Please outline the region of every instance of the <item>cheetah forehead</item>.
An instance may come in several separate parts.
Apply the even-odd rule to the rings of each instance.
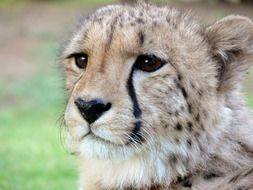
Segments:
[[[173,44],[173,38],[177,35],[185,35],[190,40],[197,42],[203,41],[202,37],[203,33],[203,28],[199,22],[188,12],[182,11],[182,12],[174,8],[166,7],[158,7],[145,4],[133,7],[118,5],[113,5],[102,8],[89,16],[85,17],[81,22],[79,28],[70,41],[70,42],[66,47],[64,53],[65,57],[73,53],[85,51],[88,52],[101,51],[101,48],[96,47],[105,47],[102,49],[111,49],[122,50],[126,54],[138,54],[141,50],[145,52],[145,44],[147,49],[149,49],[148,44],[155,52],[155,43],[160,44],[166,40]],[[154,34],[160,34],[155,36]]]

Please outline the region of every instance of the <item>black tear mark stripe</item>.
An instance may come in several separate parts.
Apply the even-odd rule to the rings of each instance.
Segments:
[[[127,87],[128,93],[132,101],[133,107],[133,114],[134,116],[137,120],[141,118],[142,112],[139,105],[136,94],[135,89],[133,85],[133,80],[134,66],[131,71],[130,75],[127,82]],[[132,136],[131,137],[130,141],[133,142],[139,143],[143,142],[143,139],[140,133],[141,125],[142,127],[142,122],[140,121],[136,121],[133,129],[130,136]]]
[[[131,135],[130,142],[136,143],[140,143],[139,144],[143,142],[143,139],[140,133],[140,129],[142,124],[141,121],[137,121],[136,123],[135,121],[135,126],[133,130],[132,131],[130,137]]]
[[[133,85],[133,79],[134,67],[133,67],[130,74],[129,78],[127,82],[127,87],[128,93],[132,101],[133,105],[133,113],[136,119],[139,119],[141,116],[142,112],[139,106],[139,103],[138,103],[136,94],[135,89]]]

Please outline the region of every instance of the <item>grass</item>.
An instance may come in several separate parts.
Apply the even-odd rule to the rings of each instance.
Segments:
[[[61,130],[59,127],[60,123],[56,121],[62,114],[64,103],[64,93],[62,87],[62,81],[58,71],[54,69],[53,62],[48,60],[53,60],[56,53],[57,45],[48,42],[47,45],[43,44],[39,55],[34,54],[31,50],[31,56],[35,56],[35,60],[44,60],[45,62],[36,61],[38,69],[33,75],[23,80],[13,82],[6,85],[6,81],[0,79],[0,99],[8,99],[10,105],[5,107],[0,107],[0,153],[1,157],[0,162],[0,190],[32,190],[36,189],[40,190],[44,189],[63,190],[77,189],[77,170],[75,165],[76,161],[68,152],[61,140],[60,134]],[[46,67],[50,67],[53,69],[46,70],[42,67],[46,62]]]
[[[77,174],[74,164],[75,160],[67,152],[64,147],[60,142],[59,128],[55,127],[55,119],[45,110],[35,110],[27,109],[8,110],[0,113],[0,131],[1,129],[0,138],[0,145],[1,143],[0,152],[1,157],[0,164],[0,190],[22,190],[47,189],[62,190],[77,189],[76,184]]]
[[[247,99],[248,104],[253,110],[253,96],[248,96]]]
[[[14,108],[9,108],[0,111],[0,153],[1,157],[0,162],[0,190],[24,190],[45,189],[62,190],[77,189],[76,185],[77,175],[75,164],[75,160],[67,151],[64,146],[64,143],[61,143],[59,123],[56,122],[60,115],[62,108],[61,104],[64,97],[59,93],[59,89],[54,88],[54,91],[48,80],[40,77],[36,77],[13,90],[17,92],[17,96],[22,99],[25,94],[25,88],[27,93],[29,104],[25,106],[18,106]]]
[[[0,111],[0,153],[1,157],[0,162],[0,190],[23,190],[46,189],[63,190],[76,189],[76,183],[77,175],[75,164],[75,160],[66,150],[60,139],[60,128],[58,126],[56,118],[59,116],[60,110],[59,106],[55,107],[53,106],[57,104],[44,104],[48,99],[50,103],[56,97],[51,97],[39,102],[42,106],[32,105],[25,107],[12,108],[3,110]],[[36,100],[39,96],[35,93],[34,100]],[[31,84],[30,84],[35,92],[36,88]]]

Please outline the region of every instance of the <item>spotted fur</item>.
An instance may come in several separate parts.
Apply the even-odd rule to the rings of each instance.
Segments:
[[[241,84],[244,76],[253,61],[253,24],[250,19],[240,16],[229,16],[209,26],[203,26],[189,14],[169,7],[157,7],[142,3],[134,7],[119,5],[108,6],[100,9],[91,15],[83,19],[78,30],[69,41],[62,54],[62,62],[65,68],[66,82],[66,89],[69,97],[65,113],[65,122],[67,126],[67,137],[71,150],[77,154],[80,161],[80,190],[87,190],[113,189],[121,190],[133,189],[137,190],[200,189],[211,190],[218,189],[222,190],[233,189],[253,189],[252,179],[253,155],[253,125],[251,117],[240,92]],[[111,109],[105,113],[97,120],[89,125],[81,115],[73,102],[80,97],[86,100],[99,98],[112,104]],[[164,66],[154,72],[149,73],[134,69],[134,64],[138,56],[144,54],[154,55],[165,61]],[[87,54],[89,61],[85,70],[79,69],[70,55],[83,52]]]

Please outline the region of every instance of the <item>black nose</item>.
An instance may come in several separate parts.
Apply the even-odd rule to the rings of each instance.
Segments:
[[[81,98],[78,98],[75,102],[76,105],[79,111],[85,120],[90,124],[96,121],[104,112],[108,111],[111,107],[111,103],[109,103],[105,104],[102,100],[98,99],[95,99],[90,101],[86,101]]]

